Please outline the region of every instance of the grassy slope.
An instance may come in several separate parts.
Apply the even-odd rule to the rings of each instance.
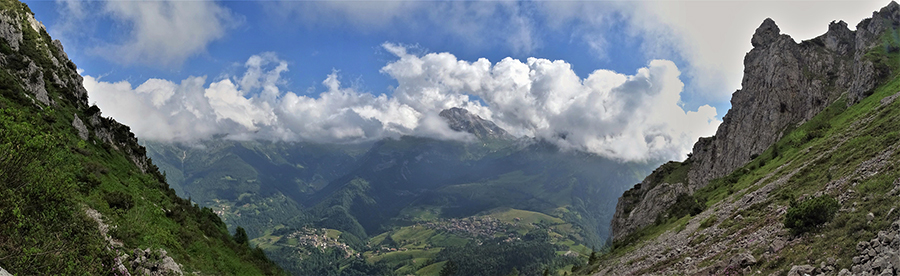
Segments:
[[[699,235],[694,236],[697,244],[709,243],[726,239],[739,240],[756,229],[775,223],[781,223],[784,217],[770,211],[788,207],[792,202],[819,193],[842,199],[841,209],[832,221],[809,233],[798,236],[798,242],[791,243],[774,257],[761,259],[752,269],[761,271],[764,275],[774,272],[786,272],[794,264],[818,263],[831,257],[837,259],[836,269],[849,268],[858,241],[871,239],[880,230],[885,230],[897,215],[892,210],[900,209],[900,203],[889,192],[900,175],[900,156],[896,151],[900,134],[900,100],[882,106],[881,99],[896,95],[900,89],[900,76],[895,76],[858,104],[848,107],[844,98],[840,99],[809,121],[792,130],[787,130],[784,137],[758,157],[726,177],[715,180],[694,194],[695,198],[710,207],[723,202],[731,203],[779,178],[787,178],[786,182],[771,192],[766,200],[723,218],[711,217],[705,225],[725,230],[724,234],[710,237]],[[613,260],[641,247],[666,231],[682,231],[690,216],[669,220],[643,229],[631,235],[626,242],[617,244],[603,259]],[[878,159],[880,154],[885,166],[880,168],[870,177],[861,177],[857,171],[863,162]],[[900,62],[900,56],[896,52],[885,54],[879,46],[873,55],[895,69]],[[703,262],[700,266],[716,264],[737,252],[725,251]],[[768,249],[768,243],[762,242],[751,248],[751,253],[758,258]],[[662,260],[644,273],[661,269],[668,263]],[[598,263],[579,271],[585,273],[596,271]],[[873,213],[874,219],[870,222],[866,220],[867,213]]]
[[[115,149],[92,135],[87,141],[80,140],[71,124],[75,114],[84,120],[95,110],[78,107],[72,99],[72,92],[52,84],[47,70],[63,70],[49,67],[49,63],[38,47],[48,47],[49,37],[43,30],[39,35],[29,27],[24,27],[25,41],[17,53],[12,51],[6,43],[2,43],[4,54],[28,56],[44,67],[49,97],[58,104],[46,107],[32,100],[9,68],[0,68],[0,183],[0,244],[0,266],[13,273],[24,275],[39,274],[85,274],[96,275],[111,274],[117,250],[132,250],[136,248],[161,248],[182,265],[185,272],[201,272],[205,274],[244,275],[278,274],[282,271],[268,261],[261,251],[252,249],[233,240],[220,219],[207,208],[202,209],[186,200],[177,197],[154,166],[145,174],[120,150]],[[124,248],[112,248],[101,236],[97,224],[85,215],[85,208],[98,209],[106,223],[113,227],[111,236],[124,242]],[[1,1],[2,12],[30,13],[26,5],[15,1]],[[128,137],[128,127],[114,129],[118,135]]]

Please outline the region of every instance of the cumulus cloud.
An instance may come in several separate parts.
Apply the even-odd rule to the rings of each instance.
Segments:
[[[611,46],[624,39],[635,42],[641,54],[648,59],[679,60],[683,76],[690,79],[686,103],[693,108],[709,102],[726,106],[732,92],[740,88],[743,69],[743,55],[751,49],[750,37],[765,17],[771,17],[778,23],[784,33],[790,34],[798,41],[812,38],[827,31],[827,23],[833,20],[845,20],[851,27],[887,3],[882,0],[844,0],[819,2],[815,4],[805,1],[761,1],[744,0],[740,1],[432,1],[299,1],[267,6],[269,10],[283,18],[295,18],[311,28],[332,27],[351,27],[361,31],[412,32],[424,32],[466,41],[466,45],[507,47],[515,54],[528,54],[550,43],[582,44],[600,61],[608,57]],[[569,41],[556,41],[560,35],[569,37]]]
[[[342,85],[337,71],[328,75],[322,83],[325,90],[311,96],[279,91],[284,82],[281,75],[288,70],[287,64],[272,53],[254,55],[246,61],[244,74],[221,79],[205,85],[205,77],[191,77],[178,84],[165,80],[151,79],[135,88],[128,82],[110,83],[85,75],[85,84],[91,100],[96,102],[106,114],[132,126],[136,134],[143,139],[170,141],[181,141],[208,138],[215,134],[225,134],[237,139],[262,139],[345,143],[365,141],[408,135],[457,140],[472,140],[472,135],[452,131],[438,115],[440,111],[453,107],[462,107],[501,126],[514,135],[543,139],[566,149],[585,151],[621,160],[682,159],[698,137],[712,135],[719,123],[715,108],[708,106],[686,111],[681,106],[682,84],[679,70],[672,61],[655,60],[631,75],[598,69],[585,78],[578,77],[566,61],[531,58],[524,61],[509,58],[493,63],[484,58],[473,61],[460,60],[450,53],[409,54],[403,46],[385,43],[384,48],[398,58],[380,69],[399,84],[390,94],[375,95]]]
[[[679,78],[680,72],[672,61],[655,60],[632,75],[625,75],[606,70],[597,70],[584,79],[578,77],[567,62],[533,58],[523,61],[507,58],[493,64],[484,58],[473,62],[462,61],[448,53],[434,53],[418,56],[406,53],[403,48],[392,45],[384,46],[401,59],[384,66],[382,71],[399,81],[393,96],[399,101],[421,110],[438,110],[454,106],[463,106],[480,116],[491,120],[515,135],[539,137],[565,148],[580,150],[626,160],[643,160],[649,158],[677,158],[688,152],[698,137],[712,135],[720,122],[715,119],[716,109],[706,105],[695,111],[684,111],[680,106],[680,95],[684,86]],[[477,96],[485,102],[485,107],[471,100],[469,96]]]

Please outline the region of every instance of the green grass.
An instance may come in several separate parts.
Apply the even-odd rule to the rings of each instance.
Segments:
[[[440,271],[443,267],[443,266],[446,262],[447,261],[443,261],[441,262],[437,262],[422,268],[415,272],[416,275],[426,276],[430,276],[439,275]]]
[[[544,222],[554,224],[561,224],[565,222],[563,220],[552,216],[537,212],[531,211],[508,208],[503,208],[501,209],[493,210],[482,216],[483,217],[491,217],[507,223],[516,223],[526,225],[528,224]]]
[[[128,127],[105,118],[100,119],[100,126],[112,133],[112,144],[100,140],[88,119],[100,109],[87,106],[87,99],[75,97],[73,87],[58,87],[49,78],[54,73],[62,79],[77,75],[71,62],[55,68],[46,53],[56,54],[57,49],[47,43],[52,41],[45,31],[36,32],[22,20],[23,40],[18,53],[14,52],[5,41],[0,41],[0,50],[8,57],[9,67],[0,68],[0,222],[0,260],[4,269],[19,275],[77,274],[98,275],[111,274],[116,250],[164,249],[188,272],[195,271],[208,274],[237,275],[283,274],[261,251],[236,243],[220,219],[210,209],[202,208],[176,196],[156,167],[150,164],[143,173],[132,161],[132,156],[142,160],[145,149],[137,144]],[[23,80],[10,69],[20,66],[26,55],[42,68],[49,98],[55,101],[55,105],[44,105],[31,100],[31,95],[22,88]],[[95,209],[103,215],[104,222],[114,227],[109,234],[125,243],[125,248],[111,248],[101,235],[95,222],[84,215],[87,208]],[[71,125],[76,115],[87,125],[91,133],[87,141],[81,140]],[[16,1],[2,0],[0,9],[20,13],[29,11],[26,5]]]
[[[367,243],[372,250],[362,254],[370,264],[382,264],[392,268],[395,274],[433,275],[439,272],[441,267],[431,262],[440,261],[435,259],[442,250],[451,247],[463,247],[477,240],[483,240],[485,237],[464,237],[442,231],[427,228],[421,225],[398,227],[390,231],[371,237]],[[517,233],[522,237],[535,230],[534,224],[539,225],[544,229],[551,228],[549,240],[563,250],[560,255],[570,250],[577,252],[584,258],[589,255],[592,250],[582,243],[572,239],[572,226],[559,218],[537,212],[507,208],[493,209],[477,217],[495,219],[511,227],[506,232],[497,234],[504,239],[510,232]],[[382,250],[383,242],[388,236],[396,243],[398,251]],[[442,260],[436,264],[443,264]]]

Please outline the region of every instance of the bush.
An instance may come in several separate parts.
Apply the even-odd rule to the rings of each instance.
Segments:
[[[672,219],[672,218],[676,219],[689,215],[694,216],[702,212],[705,208],[705,204],[703,203],[692,195],[688,194],[680,194],[677,198],[675,203],[671,206],[667,212],[667,218]]]
[[[134,205],[134,201],[131,195],[125,193],[120,191],[116,191],[104,194],[103,198],[108,204],[112,208],[126,210],[131,209]]]
[[[840,207],[839,203],[833,198],[826,195],[809,199],[798,204],[793,201],[785,216],[784,223],[786,228],[788,228],[795,234],[800,234],[812,230],[820,225],[830,221],[834,216],[836,212]]]

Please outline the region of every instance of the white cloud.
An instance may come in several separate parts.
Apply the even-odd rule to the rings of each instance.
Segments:
[[[57,0],[60,11],[60,19],[54,27],[59,30],[55,35],[72,39],[78,37],[86,40],[83,47],[95,54],[120,64],[133,64],[137,63],[164,67],[179,66],[189,58],[204,52],[209,44],[225,36],[227,30],[239,24],[243,20],[226,8],[213,1],[172,1],[168,0],[150,1],[120,1],[88,2],[65,0]],[[96,32],[110,32],[109,28],[97,28],[97,24],[108,25],[98,19],[111,20],[126,33],[122,37],[110,38],[100,38],[93,36]]]
[[[237,90],[239,88],[228,79],[213,83],[205,90],[204,95],[215,113],[217,121],[228,119],[239,124],[252,131],[256,131],[259,126],[271,125],[276,119],[272,113],[272,110],[266,102],[259,102],[252,98],[250,99],[244,97],[244,92]]]
[[[104,115],[112,117],[121,122],[131,126],[132,130],[143,139],[167,141],[180,140],[182,141],[208,137],[219,132],[225,126],[215,123],[215,117],[209,117],[211,109],[206,102],[196,100],[203,97],[200,93],[206,78],[201,77],[194,77],[186,79],[179,85],[165,80],[151,79],[134,89],[130,83],[125,81],[111,83],[89,76],[84,76],[83,84],[89,93],[90,100],[102,108]],[[167,95],[167,90],[174,87],[176,91],[167,99],[161,102],[159,95]]]
[[[515,54],[529,54],[547,44],[582,43],[597,59],[606,60],[612,45],[618,44],[622,38],[638,43],[639,51],[647,59],[683,60],[681,67],[684,76],[690,78],[691,87],[685,93],[687,106],[696,107],[708,102],[726,106],[731,94],[741,86],[744,54],[751,49],[749,41],[754,31],[766,17],[771,17],[778,23],[784,33],[789,34],[798,41],[811,38],[824,33],[832,20],[844,20],[852,27],[888,2],[883,0],[791,1],[766,1],[739,0],[733,1],[508,1],[300,1],[268,6],[271,11],[284,17],[297,18],[311,28],[349,26],[360,31],[419,32],[462,39],[474,47],[499,46],[511,50]],[[547,41],[560,35],[569,36],[570,41]]]
[[[182,141],[208,138],[215,134],[226,134],[235,139],[301,140],[332,143],[358,142],[408,135],[457,140],[472,140],[472,135],[452,131],[438,115],[440,111],[453,107],[462,107],[501,126],[517,136],[538,137],[567,149],[586,151],[622,160],[679,159],[684,157],[698,137],[712,135],[718,125],[715,108],[704,106],[695,111],[686,111],[680,106],[683,87],[678,69],[672,61],[654,60],[631,76],[605,70],[597,70],[584,79],[578,77],[566,61],[531,58],[524,61],[508,58],[495,63],[482,58],[472,62],[458,59],[450,53],[408,54],[405,47],[385,43],[384,48],[399,58],[383,66],[382,71],[399,83],[391,95],[375,95],[343,86],[336,70],[321,83],[327,89],[316,96],[299,95],[293,92],[280,92],[278,87],[284,83],[280,73],[287,71],[287,63],[271,53],[251,56],[245,64],[246,72],[239,77],[225,78],[205,85],[205,77],[191,77],[178,84],[164,80],[150,79],[136,88],[127,82],[110,83],[85,75],[85,84],[91,100],[96,102],[106,114],[132,126],[136,134],[145,140]]]
[[[157,79],[149,79],[144,83],[136,88],[135,92],[143,94],[149,94],[151,102],[155,107],[159,107],[166,103],[175,93],[176,88],[177,90],[177,85],[171,82],[165,80]]]
[[[680,72],[673,62],[656,59],[633,75],[629,76],[605,70],[595,71],[585,79],[580,79],[565,61],[530,58],[523,62],[508,57],[493,65],[484,58],[473,62],[460,61],[448,53],[432,53],[420,57],[408,54],[395,45],[385,46],[401,58],[381,69],[400,83],[393,94],[399,101],[422,110],[439,110],[454,106],[464,106],[474,113],[493,121],[513,134],[544,138],[564,148],[582,150],[625,160],[644,160],[648,158],[682,158],[689,150],[698,137],[712,135],[720,122],[715,119],[716,110],[705,105],[697,111],[685,112],[679,105],[683,84],[679,79]],[[484,99],[487,107],[469,100],[470,95]]]

